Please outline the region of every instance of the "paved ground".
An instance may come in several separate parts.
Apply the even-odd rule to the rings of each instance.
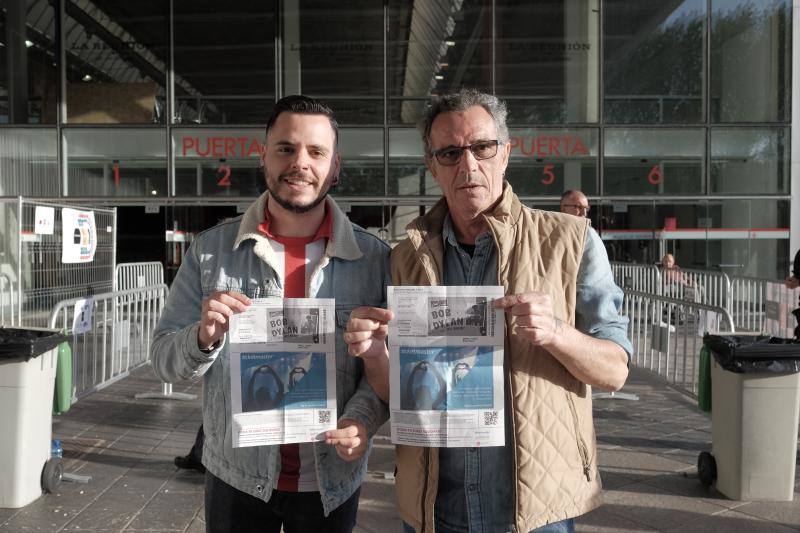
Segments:
[[[53,434],[63,441],[66,471],[93,476],[89,484],[64,483],[56,494],[46,495],[23,509],[0,509],[0,531],[94,531],[115,532],[151,531],[204,532],[202,475],[178,470],[172,464],[173,456],[185,454],[191,446],[200,417],[200,403],[156,400],[134,400],[134,393],[160,390],[148,366],[134,372],[131,376],[81,400],[68,414],[55,418]],[[577,530],[584,532],[632,532],[648,531],[705,532],[742,531],[775,532],[800,531],[800,499],[796,494],[793,502],[767,503],[731,501],[712,490],[706,490],[699,484],[694,467],[698,452],[710,449],[710,417],[698,411],[689,399],[642,371],[634,371],[624,390],[639,394],[641,401],[596,400],[595,409],[602,477],[606,488],[604,506],[580,519]],[[393,506],[393,449],[385,433],[377,439],[359,509],[358,532],[401,531]],[[184,384],[175,390],[199,392],[199,384]],[[800,468],[794,489],[800,492]]]

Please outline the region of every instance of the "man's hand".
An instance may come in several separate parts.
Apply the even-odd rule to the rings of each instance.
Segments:
[[[394,318],[393,312],[385,309],[372,307],[358,307],[351,312],[343,338],[348,345],[348,351],[350,355],[361,358],[363,362],[365,375],[369,384],[381,400],[389,402],[389,378],[388,349],[386,345],[386,339],[388,331],[388,322]]]
[[[790,289],[794,289],[800,286],[800,280],[799,280],[793,276],[790,276],[785,279],[784,283],[786,287]]]
[[[232,291],[215,291],[202,301],[202,308],[198,333],[198,347],[202,350],[210,350],[228,330],[230,317],[247,309],[250,304],[249,298],[243,294]]]
[[[539,292],[531,292],[514,295],[508,295],[494,301],[494,307],[503,309],[516,319],[516,331],[518,335],[526,338],[535,345],[546,346],[553,344],[557,337],[564,332],[565,326],[563,322],[554,316],[552,303],[549,295]]]
[[[371,307],[358,307],[351,312],[344,335],[344,339],[347,344],[350,355],[364,358],[381,357],[387,357],[386,339],[388,331],[388,323],[394,316],[392,311],[386,309]]]
[[[356,460],[363,456],[367,448],[368,438],[366,427],[358,421],[352,419],[342,418],[337,423],[338,430],[330,430],[326,432],[326,444],[333,445],[339,457],[348,462]]]

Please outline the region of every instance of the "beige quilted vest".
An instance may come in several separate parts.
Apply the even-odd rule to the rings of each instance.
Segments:
[[[597,466],[590,388],[576,379],[550,354],[513,334],[513,321],[507,324],[505,347],[505,368],[512,398],[516,480],[515,525],[518,532],[526,532],[546,524],[581,515],[598,506],[601,486]],[[505,184],[503,195],[497,207],[487,217],[498,250],[499,282],[508,294],[536,291],[550,293],[556,316],[573,326],[577,275],[589,221],[574,216],[529,209],[521,204],[509,185]],[[428,214],[413,221],[407,228],[408,238],[394,249],[391,256],[393,285],[436,285],[441,283],[443,259],[442,226],[447,207],[443,198]],[[434,532],[433,514],[438,482],[438,449],[398,445],[396,486],[398,509],[402,519],[421,533]]]

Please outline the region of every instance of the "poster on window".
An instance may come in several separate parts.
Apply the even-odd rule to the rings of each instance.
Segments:
[[[93,261],[97,243],[97,236],[94,212],[67,208],[63,208],[61,213],[62,219],[62,263],[85,263]]]
[[[324,432],[336,428],[335,306],[334,299],[298,299],[265,298],[251,300],[251,304],[246,311],[232,316],[229,330],[230,356],[232,435],[233,447],[240,447],[320,441],[324,439]]]
[[[504,312],[492,306],[493,299],[503,297],[503,288],[499,286],[475,287],[388,287],[388,304],[396,316],[389,324],[390,390],[391,435],[393,443],[435,447],[468,447],[499,446],[504,444],[504,383],[503,378]]]

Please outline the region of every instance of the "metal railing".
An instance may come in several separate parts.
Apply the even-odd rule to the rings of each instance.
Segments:
[[[633,346],[631,363],[654,372],[671,384],[692,396],[696,396],[698,389],[699,359],[703,334],[710,331],[719,332],[735,332],[733,320],[729,312],[722,307],[647,293],[640,291],[626,290],[621,313],[629,318],[628,334]]]
[[[658,294],[662,283],[659,269],[653,265],[631,263],[617,262],[611,262],[611,265],[614,278],[619,287],[625,289],[645,292],[654,294]]]
[[[617,262],[612,262],[611,266],[615,281],[621,288],[698,302],[731,310],[728,304],[730,300],[731,284],[729,277],[723,272],[694,269],[685,269],[663,270],[654,265]]]
[[[94,391],[99,390],[124,377],[132,370],[148,361],[153,332],[166,302],[168,288],[163,284],[93,295],[89,298],[73,298],[58,302],[51,312],[49,318],[49,327],[60,329],[70,336],[70,343],[72,350],[72,392],[73,402]],[[91,318],[83,323],[88,325],[85,331],[75,331],[75,325],[81,323],[77,318],[83,310],[91,313]]]
[[[654,265],[612,262],[612,270],[616,283],[623,289],[696,302],[725,309],[730,315],[737,330],[762,333],[782,337],[793,337],[796,320],[792,315],[792,310],[799,306],[800,289],[787,289],[782,281],[742,276],[729,276],[723,272],[694,269],[683,269],[671,271],[658,270]]]
[[[15,316],[16,305],[15,300],[15,292],[12,280],[9,275],[0,273],[0,326],[15,326],[17,323]]]
[[[741,330],[761,332],[775,336],[788,337],[793,337],[796,321],[791,312],[797,305],[800,289],[790,289],[785,286],[782,281],[740,276],[731,278],[731,311],[736,327]]]
[[[164,284],[164,268],[162,262],[137,262],[133,263],[121,263],[116,265],[114,276],[114,291]]]

